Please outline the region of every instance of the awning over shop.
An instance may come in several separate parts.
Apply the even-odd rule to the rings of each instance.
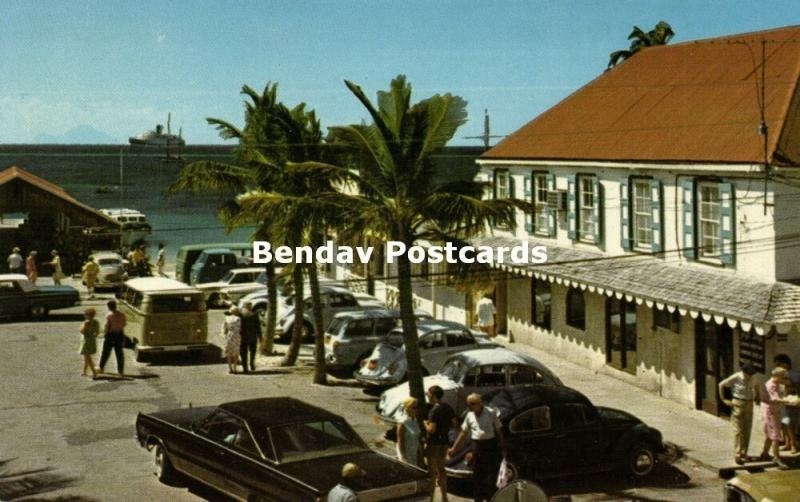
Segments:
[[[627,255],[612,257],[580,250],[548,245],[548,263],[538,265],[505,263],[492,265],[497,268],[600,294],[622,298],[662,310],[679,313],[719,324],[726,323],[731,327],[739,326],[744,331],[754,330],[762,336],[775,327],[780,334],[800,326],[800,286],[779,282],[762,282],[724,271],[708,270],[696,265],[678,263],[676,259],[664,259],[646,255]],[[496,236],[487,236],[470,239],[472,245],[513,247],[522,243],[520,239]],[[542,244],[529,239],[529,246]]]

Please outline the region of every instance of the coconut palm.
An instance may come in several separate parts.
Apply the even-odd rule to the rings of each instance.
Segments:
[[[638,27],[634,26],[632,31],[628,38],[631,42],[629,49],[615,51],[611,53],[608,65],[608,69],[612,68],[619,63],[632,56],[643,48],[660,45],[666,45],[675,35],[670,25],[666,21],[661,21],[655,25],[654,29],[646,33]]]
[[[466,238],[484,231],[490,221],[514,227],[515,206],[527,207],[519,200],[481,200],[484,186],[477,181],[437,182],[430,155],[444,147],[467,118],[466,103],[462,98],[449,94],[437,95],[411,105],[411,86],[402,74],[392,80],[390,90],[378,92],[377,108],[358,86],[346,80],[346,85],[367,110],[372,120],[371,124],[359,124],[333,128],[329,140],[335,144],[344,144],[355,148],[354,163],[346,168],[318,165],[316,169],[326,173],[351,189],[339,195],[342,228],[353,234],[368,234],[386,241],[399,241],[409,247],[421,240],[436,241],[455,238]],[[413,308],[410,261],[404,254],[398,261],[398,288],[411,396],[424,400],[421,367]]]

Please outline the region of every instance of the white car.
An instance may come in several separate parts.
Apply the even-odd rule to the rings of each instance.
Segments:
[[[450,356],[457,353],[480,348],[496,348],[500,346],[490,340],[485,333],[471,330],[462,324],[450,321],[426,319],[417,322],[418,343],[424,375],[436,373]],[[395,328],[384,340],[376,345],[371,355],[362,361],[362,365],[355,375],[356,380],[367,387],[386,387],[395,385],[404,380],[406,376],[407,363],[403,341],[402,328]]]
[[[234,303],[233,296],[237,299],[247,294],[265,287],[266,281],[266,275],[263,268],[255,267],[248,268],[238,268],[229,270],[219,281],[197,284],[194,287],[202,291],[205,297],[208,308],[221,308]],[[260,279],[265,282],[259,282]]]
[[[280,276],[277,281],[278,301],[277,318],[279,319],[284,316],[287,311],[292,309],[292,304],[293,298],[289,287],[290,277],[286,276]],[[237,305],[241,309],[245,303],[251,303],[253,311],[263,316],[266,311],[268,301],[267,296],[267,288],[263,283],[259,289],[245,295],[240,298]],[[326,285],[346,287],[344,282],[320,276],[319,280],[320,286]],[[304,284],[304,291],[308,292],[310,287],[307,281]]]
[[[440,386],[444,392],[443,401],[452,406],[458,417],[465,409],[465,400],[467,395],[474,392],[484,394],[490,391],[508,386],[537,384],[556,386],[564,386],[559,378],[537,360],[529,356],[515,352],[506,348],[477,349],[458,353],[450,357],[435,375],[424,377],[422,386],[427,389],[434,385]],[[390,423],[396,423],[404,419],[403,400],[410,396],[409,386],[407,382],[389,389],[382,394],[376,409],[381,420]]]
[[[99,270],[95,285],[96,289],[109,288],[121,288],[127,278],[126,267],[126,261],[117,253],[109,251],[96,251],[89,257],[98,265]]]

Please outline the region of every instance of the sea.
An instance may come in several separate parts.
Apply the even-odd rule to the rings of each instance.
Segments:
[[[185,193],[167,197],[166,192],[175,181],[184,165],[196,161],[205,160],[221,162],[232,162],[232,145],[203,145],[183,147],[179,153],[185,162],[163,162],[165,154],[164,148],[125,145],[0,145],[0,171],[14,165],[59,186],[78,200],[96,209],[109,208],[126,208],[138,210],[145,214],[153,229],[148,241],[150,254],[154,254],[157,244],[164,243],[169,261],[174,261],[178,248],[186,244],[249,241],[253,232],[252,228],[235,229],[229,234],[215,213],[224,199],[223,195],[211,193],[193,194]]]

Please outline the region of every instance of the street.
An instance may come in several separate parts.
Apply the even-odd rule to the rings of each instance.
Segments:
[[[199,486],[172,487],[161,484],[154,478],[151,457],[133,438],[136,413],[190,406],[213,405],[226,401],[269,396],[293,396],[343,415],[372,447],[393,455],[394,444],[382,440],[384,428],[372,421],[376,397],[364,394],[354,381],[332,380],[328,387],[311,385],[311,346],[304,346],[298,368],[281,368],[265,365],[278,359],[262,358],[255,375],[228,375],[223,361],[197,362],[175,358],[150,364],[134,363],[132,351],[125,351],[127,378],[117,378],[113,355],[106,368],[107,374],[95,380],[80,376],[82,361],[78,354],[80,314],[88,305],[96,308],[101,319],[105,312],[105,299],[97,299],[74,308],[55,312],[44,322],[0,319],[0,378],[3,398],[0,404],[0,501],[38,494],[38,500],[219,500],[223,497]],[[549,494],[573,494],[573,500],[720,500],[722,483],[713,472],[681,458],[672,465],[662,465],[653,477],[636,485],[604,475],[567,479],[544,485]],[[221,310],[209,312],[209,340],[220,345],[216,334],[222,318]],[[469,496],[469,487],[461,483],[452,487],[458,495]],[[450,500],[469,500],[455,497]]]

